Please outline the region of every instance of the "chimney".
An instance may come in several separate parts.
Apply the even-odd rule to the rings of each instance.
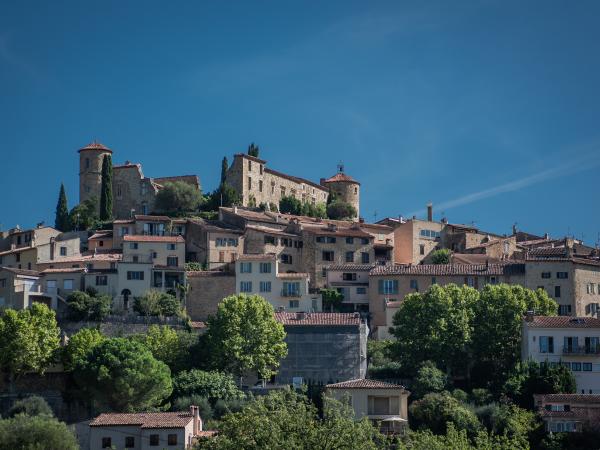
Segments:
[[[296,313],[296,319],[299,320],[303,320],[307,317],[306,316],[305,312],[301,311]]]
[[[432,220],[433,222],[433,206],[431,202],[427,204],[427,220],[431,222]]]
[[[547,240],[549,240],[549,234],[546,232],[544,235],[544,239]]]
[[[192,416],[193,420],[193,436],[194,436],[198,435],[199,431],[202,431],[202,421],[199,415],[199,407],[197,406],[192,405],[191,407],[190,405],[190,412]]]
[[[238,209],[237,206],[234,206],[233,210],[234,214],[237,214],[238,213]]]
[[[528,322],[533,322],[534,315],[534,311],[530,311],[532,310],[526,312],[525,321]]]

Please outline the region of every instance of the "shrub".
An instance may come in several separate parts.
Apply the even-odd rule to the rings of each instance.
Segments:
[[[100,295],[94,290],[91,296],[89,292],[75,291],[70,294],[67,299],[69,319],[75,321],[103,321],[110,313],[112,300],[110,296],[106,295]]]
[[[353,206],[348,203],[336,200],[327,206],[327,215],[330,219],[335,220],[339,220],[352,219],[357,216],[357,211]]]
[[[205,397],[212,401],[219,399],[225,399],[242,398],[243,394],[238,388],[233,377],[229,374],[216,371],[204,371],[196,369],[187,371],[183,371],[174,377],[173,383],[174,387],[174,396],[176,397],[196,395]]]
[[[54,415],[52,410],[44,398],[37,396],[31,396],[15,402],[8,412],[7,417],[13,417],[19,414],[24,414],[31,417],[36,416],[48,416],[52,417]]]
[[[447,422],[453,422],[458,430],[466,430],[472,437],[480,428],[480,424],[474,412],[469,409],[453,397],[447,392],[442,393],[431,393],[424,396],[423,399],[413,402],[409,409],[412,420],[412,426],[422,429],[428,429],[437,434],[443,434],[446,430]]]
[[[189,212],[197,211],[202,201],[202,196],[199,190],[194,186],[188,183],[182,181],[166,182],[163,188],[159,190],[156,196],[155,207],[160,212],[171,215],[179,216]]]
[[[492,401],[493,397],[491,393],[488,389],[480,388],[474,388],[471,393],[471,400],[475,405],[480,406],[490,403]]]
[[[17,449],[38,450],[77,450],[79,447],[76,439],[74,435],[68,428],[66,424],[46,415],[40,415],[32,417],[23,414],[19,414],[12,418],[0,420],[0,450],[13,450]]]
[[[434,363],[430,361],[425,361],[418,370],[417,374],[413,381],[412,391],[416,398],[420,398],[431,392],[441,392],[445,389],[447,382],[447,378],[446,374],[437,368]]]
[[[446,249],[441,249],[434,251],[431,255],[431,259],[433,264],[449,264],[451,260],[451,254],[450,250]]]
[[[141,297],[135,297],[133,310],[142,316],[163,316],[168,317],[178,315],[181,311],[181,305],[179,300],[174,296],[168,293],[155,290],[149,290]]]
[[[467,403],[468,399],[468,395],[464,390],[460,389],[457,388],[452,391],[452,396],[460,402],[463,403]]]
[[[213,418],[214,414],[213,409],[211,404],[207,398],[200,395],[194,394],[194,395],[178,397],[172,403],[171,409],[174,411],[188,411],[190,406],[194,405],[199,407],[200,416],[204,422]]]

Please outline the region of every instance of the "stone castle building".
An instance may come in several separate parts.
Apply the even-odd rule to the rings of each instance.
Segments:
[[[262,203],[272,206],[271,204],[278,206],[282,197],[292,196],[303,202],[307,202],[313,204],[326,203],[330,192],[334,192],[339,200],[350,203],[359,215],[360,183],[349,176],[343,173],[343,166],[339,166],[339,172],[331,178],[321,179],[320,184],[298,177],[285,174],[266,167],[267,161],[249,155],[240,153],[234,155],[233,162],[227,172],[225,181],[234,188],[242,198],[242,206],[258,206]]]
[[[168,182],[182,181],[190,184],[199,190],[200,184],[197,175],[191,175],[153,178],[144,176],[141,163],[134,164],[127,161],[122,165],[113,165],[113,215],[115,219],[129,218],[134,214],[149,214],[154,211],[154,206],[157,193]],[[94,141],[79,150],[80,167],[79,176],[80,180],[79,193],[80,203],[92,198],[100,199],[101,191],[101,180],[102,164],[104,156],[113,154],[112,150],[98,142]]]

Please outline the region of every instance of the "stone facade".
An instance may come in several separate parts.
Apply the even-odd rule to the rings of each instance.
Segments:
[[[360,216],[360,183],[344,173],[342,164],[341,166],[340,164],[338,173],[329,179],[321,180],[321,185],[325,186],[329,191],[333,193],[336,198],[341,201],[350,204],[356,211],[356,221]]]
[[[210,315],[214,315],[217,311],[218,305],[222,299],[236,293],[236,280],[234,274],[220,271],[202,271],[198,272],[187,272],[187,281],[190,287],[186,302],[187,312],[191,319],[195,321],[205,321]]]
[[[188,261],[198,262],[204,265],[209,270],[225,269],[230,264],[235,262],[237,256],[243,253],[245,238],[243,231],[234,226],[218,221],[198,219],[193,219],[188,222],[186,240],[186,248]]]

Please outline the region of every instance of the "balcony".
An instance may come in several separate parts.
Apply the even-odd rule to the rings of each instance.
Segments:
[[[301,297],[301,293],[298,291],[294,291],[282,290],[281,293],[281,297],[292,298],[297,298]]]
[[[568,347],[563,347],[562,355],[589,356],[600,356],[600,346],[570,346]]]

